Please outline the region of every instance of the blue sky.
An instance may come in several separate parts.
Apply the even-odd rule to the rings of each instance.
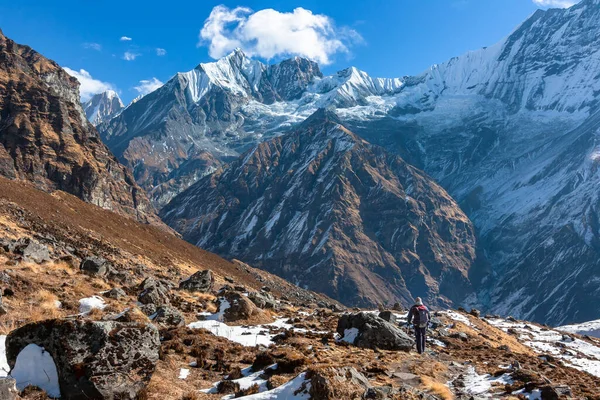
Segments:
[[[538,8],[553,5],[565,6],[574,0],[343,0],[260,1],[256,0],[218,1],[201,0],[160,2],[151,0],[142,1],[20,0],[0,2],[0,27],[6,35],[18,42],[29,45],[46,56],[77,72],[82,80],[81,68],[89,74],[85,84],[87,94],[110,86],[116,89],[126,103],[159,81],[165,82],[176,72],[190,70],[201,62],[207,62],[236,44],[258,57],[275,61],[290,53],[308,54],[321,61],[323,73],[331,73],[351,65],[366,71],[372,76],[395,77],[420,73],[432,64],[441,62],[470,50],[493,44],[507,35]],[[287,30],[289,25],[301,24],[304,41]],[[313,13],[293,12],[298,6]],[[200,42],[199,33],[205,27],[205,39]],[[210,15],[212,24],[205,25]]]

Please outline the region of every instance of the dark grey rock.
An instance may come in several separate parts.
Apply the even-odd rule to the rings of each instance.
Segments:
[[[205,270],[203,271],[199,271],[195,273],[186,280],[182,281],[179,286],[180,289],[196,292],[208,293],[213,289],[214,283],[214,277],[211,270]]]
[[[169,288],[167,285],[151,277],[148,277],[140,284],[139,289],[141,292],[138,297],[138,301],[143,304],[153,304],[157,306],[166,305],[170,305],[169,295],[168,297]]]
[[[140,391],[146,387],[155,369],[159,356],[160,342],[158,330],[151,324],[87,321],[74,320],[48,320],[40,322],[28,324],[11,332],[6,339],[7,360],[10,366],[14,368],[17,356],[26,346],[32,343],[44,348],[53,358],[56,365],[62,397],[67,400],[87,400],[91,399],[130,400],[136,399]]]
[[[50,261],[50,253],[48,247],[42,244],[35,240],[26,238],[28,239],[20,239],[15,246],[14,252],[21,255],[25,261],[34,262],[40,264],[47,261]]]
[[[272,309],[277,308],[277,303],[273,296],[269,293],[264,292],[260,293],[256,292],[252,292],[248,294],[248,298],[258,307],[264,309]]]
[[[150,316],[156,313],[157,309],[157,306],[151,303],[149,304],[145,304],[140,307],[140,309],[145,315]]]
[[[110,269],[110,264],[105,258],[94,256],[83,259],[80,265],[80,270],[85,274],[91,276],[102,277],[107,275]]]
[[[126,294],[124,290],[120,288],[112,288],[112,289],[103,294],[103,296],[108,298],[115,299],[120,299],[126,296]]]
[[[377,348],[387,350],[401,350],[408,351],[413,347],[414,341],[405,333],[397,327],[375,315],[363,312],[352,314],[343,314],[338,321],[337,332],[344,337],[346,329],[354,328],[358,329],[358,334],[355,339],[353,344],[359,347],[376,349]]]
[[[383,311],[379,313],[379,318],[380,318],[390,323],[395,324],[397,321],[396,316],[391,312],[393,311]]]
[[[181,312],[175,308],[171,306],[161,306],[156,309],[155,313],[151,315],[152,321],[157,324],[168,327],[180,327],[185,325],[185,319]]]

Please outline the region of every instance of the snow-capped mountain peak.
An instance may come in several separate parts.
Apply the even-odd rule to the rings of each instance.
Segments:
[[[92,124],[96,126],[103,122],[107,121],[119,114],[125,107],[117,93],[111,89],[104,92],[96,94],[89,100],[82,104],[87,118]]]

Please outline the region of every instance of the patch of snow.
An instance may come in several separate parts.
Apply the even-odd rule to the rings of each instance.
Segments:
[[[61,398],[57,369],[52,356],[41,347],[35,344],[29,344],[19,353],[16,360],[15,367],[11,372],[11,376],[16,380],[16,385],[19,390],[22,390],[28,386],[36,386],[45,391],[50,397]]]
[[[505,331],[512,329],[516,332],[521,343],[531,348],[538,353],[547,353],[561,359],[565,364],[577,369],[584,371],[596,376],[600,377],[600,347],[594,345],[584,340],[568,337],[563,339],[563,333],[553,329],[545,328],[540,327],[531,323],[515,322],[502,319],[489,319],[488,322],[492,325]],[[566,353],[564,349],[571,350]]]
[[[556,329],[560,331],[582,335],[586,335],[594,337],[600,338],[600,320],[596,320],[583,323],[557,327]]]
[[[340,340],[348,343],[353,344],[360,331],[356,328],[349,328],[344,331],[344,335]]]
[[[265,369],[253,373],[252,367],[245,368],[242,372],[243,377],[231,381],[239,385],[240,390],[246,390],[255,385],[258,386],[258,393],[264,392],[268,390],[267,384],[267,380],[263,378],[266,370],[274,370],[277,368],[277,364],[273,364]],[[209,394],[213,394],[217,393],[217,388],[220,383],[220,381],[213,384],[212,388],[200,390],[201,392]],[[234,395],[229,395],[221,398],[224,400],[229,399],[234,397]]]
[[[5,377],[7,376],[10,371],[10,368],[7,361],[6,354],[5,342],[6,340],[6,335],[0,335],[0,378]]]
[[[242,397],[243,399],[252,400],[306,400],[310,399],[309,389],[310,391],[310,382],[306,381],[306,373],[302,373],[288,382],[272,390],[247,396]]]
[[[454,320],[462,323],[468,326],[472,326],[471,322],[469,321],[468,317],[465,316],[457,312],[450,310],[446,310],[448,311],[441,311],[441,312],[449,317]]]
[[[102,297],[96,296],[85,298],[79,300],[79,310],[81,314],[86,314],[90,312],[94,309],[98,309],[103,310],[107,305]]]
[[[268,346],[273,343],[271,339],[276,335],[269,333],[269,327],[292,329],[292,325],[285,323],[287,318],[277,320],[273,324],[253,326],[229,326],[217,320],[207,320],[194,322],[188,325],[188,328],[195,329],[207,329],[213,334],[241,344],[245,346],[253,347],[259,345]]]
[[[503,374],[502,376],[495,378],[488,374],[479,375],[471,365],[463,375],[463,379],[464,387],[460,388],[462,392],[471,395],[478,395],[477,399],[495,398],[493,393],[491,393],[494,384],[502,385],[511,384],[513,381],[510,374]],[[450,382],[448,386],[453,387],[453,382]]]
[[[190,370],[185,368],[181,368],[180,371],[178,378],[179,379],[181,379],[185,380],[189,376]]]

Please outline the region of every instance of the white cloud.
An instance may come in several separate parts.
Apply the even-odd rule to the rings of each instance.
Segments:
[[[132,38],[131,37],[123,36],[120,39],[120,41],[132,41]]]
[[[156,52],[157,56],[162,56],[166,55],[167,51],[165,49],[161,48],[156,48]]]
[[[108,90],[116,90],[112,84],[98,80],[93,78],[87,70],[81,69],[79,71],[73,70],[67,67],[62,68],[70,75],[74,77],[79,81],[80,85],[80,96],[82,101],[87,101],[95,94],[104,92]]]
[[[145,95],[157,89],[163,85],[163,82],[162,82],[155,77],[154,77],[149,80],[140,80],[139,85],[134,87],[135,90],[142,95]]]
[[[100,44],[91,42],[89,43],[87,42],[82,44],[82,46],[87,49],[92,49],[97,51],[101,51],[102,47]]]
[[[535,4],[541,7],[562,8],[566,8],[570,7],[579,2],[579,0],[532,0]]]
[[[348,53],[350,44],[362,41],[362,37],[354,30],[347,28],[337,28],[331,18],[325,15],[314,14],[309,10],[299,7],[290,12],[280,12],[273,9],[265,9],[255,12],[245,7],[239,7],[231,9],[221,5],[213,8],[211,13],[200,32],[198,46],[208,45],[210,57],[220,58],[239,46],[249,55],[268,59],[279,56],[298,55],[312,59],[322,64],[328,64],[332,62],[332,56],[338,53]]]
[[[136,58],[141,55],[139,53],[135,53],[128,51],[124,53],[123,58],[124,60],[128,61],[132,61],[136,59]]]

